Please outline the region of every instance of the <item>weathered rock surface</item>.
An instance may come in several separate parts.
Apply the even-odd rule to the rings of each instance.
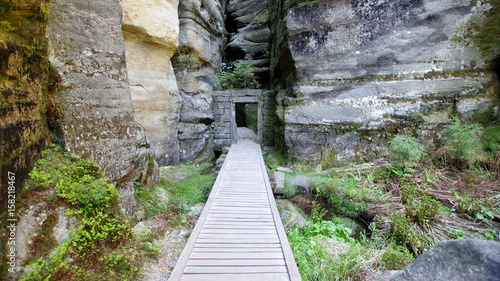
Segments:
[[[312,193],[312,179],[306,176],[295,176],[288,178],[287,182],[289,186],[297,188],[296,189],[296,193],[306,193],[304,194]]]
[[[484,121],[498,117],[498,78],[495,72],[493,60],[499,55],[498,48],[491,48],[488,56],[482,56],[480,50],[467,38],[471,32],[467,30],[470,22],[480,22],[484,12],[491,8],[490,4],[478,1],[473,4],[469,1],[353,1],[349,0],[333,1],[325,0],[308,2],[271,0],[270,5],[273,40],[271,70],[275,87],[288,89],[280,92],[278,111],[284,129],[284,142],[292,157],[307,161],[329,164],[345,161],[368,161],[385,153],[384,146],[388,138],[397,133],[405,132],[418,134],[422,139],[436,139],[443,125],[449,122],[452,114],[457,114],[467,120]]]
[[[49,41],[49,58],[54,67],[62,77],[61,89],[57,96],[64,114],[61,122],[66,147],[70,152],[92,160],[100,166],[111,182],[117,185],[120,195],[120,205],[124,213],[129,216],[135,216],[134,188],[132,182],[134,178],[144,178],[155,175],[154,161],[148,160],[147,143],[143,130],[135,121],[125,63],[124,44],[121,28],[121,9],[120,2],[116,0],[95,1],[85,0],[52,0],[51,5],[47,33]]]
[[[20,194],[24,182],[37,159],[44,148],[49,137],[49,128],[47,122],[47,114],[49,102],[47,92],[48,62],[44,45],[46,41],[45,34],[47,18],[37,13],[43,3],[24,0],[2,2],[2,8],[0,12],[1,23],[0,44],[0,160],[0,198],[4,198],[0,203],[0,214],[5,214],[7,209],[8,191]],[[4,228],[5,219],[0,219],[0,227]],[[0,251],[4,254],[3,247],[5,243],[0,242]],[[14,182],[9,189],[9,181]]]
[[[267,1],[253,0],[248,1],[238,0],[230,0],[226,12],[226,29],[229,34],[225,51],[225,57],[227,61],[232,62],[243,60],[249,63],[253,66],[255,72],[260,78],[259,80],[264,84],[268,84],[269,74],[270,50],[270,38],[271,34],[269,26],[269,14]]]
[[[145,129],[154,157],[160,166],[171,165],[179,163],[179,149],[177,134],[181,105],[181,100],[177,87],[174,72],[170,61],[177,48],[179,30],[178,9],[178,0],[145,0],[139,1],[123,0],[123,33],[125,41],[126,59],[134,110],[137,120]]]
[[[292,203],[287,200],[279,199],[280,200],[276,200],[276,205],[280,207],[280,216],[282,220],[284,228],[288,229],[292,227],[303,227],[305,226],[307,222],[305,218],[303,217],[301,213],[299,213]]]
[[[273,191],[273,193],[279,195],[283,195],[284,191],[285,181],[285,173],[281,171],[274,171],[273,173],[273,177],[275,185]]]
[[[215,1],[207,0],[199,1],[190,0],[179,2],[179,22],[180,26],[179,37],[179,47],[173,59],[173,63],[182,104],[180,115],[179,138],[180,160],[188,162],[201,162],[213,159],[212,143],[213,135],[210,126],[213,120],[212,105],[212,79],[216,71],[220,67],[222,50],[222,36],[224,29],[224,13],[225,1],[219,0]]]
[[[33,255],[36,248],[41,246],[36,243],[45,243],[39,241],[47,241],[54,239],[57,244],[61,244],[64,240],[68,239],[70,231],[75,228],[76,220],[74,217],[70,217],[65,213],[69,210],[64,207],[58,207],[52,210],[45,201],[28,206],[25,210],[24,208],[19,209],[19,219],[16,228],[15,244],[16,248],[16,272],[20,273],[24,271],[23,266],[32,261]],[[47,237],[38,237],[44,235]]]
[[[415,280],[454,280],[458,281],[481,280],[496,281],[500,280],[500,242],[472,239],[461,239],[459,240],[444,241],[436,244],[403,269],[399,275],[391,279],[392,281]]]

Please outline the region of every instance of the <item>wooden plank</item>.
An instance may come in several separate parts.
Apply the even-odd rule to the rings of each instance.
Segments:
[[[225,160],[223,164],[219,173],[217,177],[211,192],[203,210],[182,252],[170,276],[169,280],[174,281],[181,280],[182,275],[185,267],[189,259],[192,249],[193,249],[199,234],[208,216],[210,208],[213,203],[215,199],[217,187],[220,183],[227,172],[226,167],[229,161]],[[230,150],[227,157],[230,157],[235,153]]]
[[[256,226],[254,227],[263,226],[275,226],[274,221],[270,220],[258,220],[260,221],[254,220],[246,221],[238,219],[231,220],[229,219],[223,219],[211,218],[206,220],[206,225],[213,225],[211,224],[218,225],[222,225],[243,226]]]
[[[207,239],[199,238],[198,241],[200,243],[226,243],[231,244],[252,243],[267,243],[271,244],[280,243],[280,240],[277,238],[250,238],[232,239],[232,241],[227,242],[227,239],[220,239],[215,238],[211,239]]]
[[[251,248],[245,247],[247,248],[229,247],[224,248],[214,247],[195,247],[192,252],[216,252],[220,253],[225,252],[234,252],[238,253],[255,252],[282,252],[281,248],[275,247],[273,248],[269,247]]]
[[[248,275],[236,274],[187,274],[183,276],[182,281],[205,281],[209,280],[220,281],[285,281],[290,280],[287,273],[259,273],[257,274],[246,274]]]
[[[188,262],[187,266],[217,266],[248,266],[271,265],[286,265],[285,259],[270,259],[238,260],[235,259],[219,260],[206,259],[198,260],[193,259]]]
[[[187,266],[185,270],[185,274],[195,273],[196,274],[205,274],[238,273],[284,273],[288,272],[286,266]]]
[[[281,250],[281,244],[279,243],[270,244],[268,243],[243,243],[239,244],[235,243],[231,244],[225,243],[219,243],[221,244],[213,243],[206,244],[200,243],[196,243],[195,246],[197,248],[207,247],[230,248],[236,247],[237,248],[280,248]]]
[[[245,234],[277,234],[276,229],[249,229],[251,228],[243,229],[223,229],[207,228],[203,228],[201,232],[201,234],[205,233],[220,234],[228,234],[232,233]]]
[[[192,252],[189,259],[238,259],[242,260],[249,259],[283,259],[283,254],[282,252],[256,253],[226,253],[228,252],[220,253],[214,253]]]

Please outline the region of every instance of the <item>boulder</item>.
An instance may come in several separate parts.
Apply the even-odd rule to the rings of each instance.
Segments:
[[[305,219],[301,213],[299,213],[292,203],[287,200],[279,199],[280,200],[276,200],[276,204],[280,207],[280,216],[284,225],[285,229],[288,229],[292,227],[304,227],[307,223],[306,219]]]
[[[447,280],[466,281],[475,280],[496,281],[500,280],[500,242],[472,239],[460,239],[440,242],[436,244],[403,269],[399,275],[389,280],[395,281],[412,280],[416,281],[425,280]]]
[[[289,186],[297,188],[296,189],[296,193],[302,193],[307,194],[312,193],[312,179],[306,176],[295,176],[288,178],[287,182]]]

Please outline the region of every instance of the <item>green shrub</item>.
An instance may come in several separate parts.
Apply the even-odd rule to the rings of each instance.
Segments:
[[[80,204],[84,209],[95,208],[109,208],[112,201],[118,197],[118,193],[113,185],[108,184],[105,178],[93,179],[90,175],[85,175],[78,180],[74,182],[71,180],[62,180],[56,185],[57,195],[63,198],[67,198],[70,203],[75,204]]]
[[[296,261],[303,280],[338,280],[339,276],[351,273],[346,273],[346,268],[342,271],[335,267],[341,264],[339,261],[353,261],[353,257],[344,260],[344,256],[338,261],[326,249],[323,243],[326,238],[335,238],[340,243],[348,241],[354,243],[354,239],[349,237],[351,230],[341,225],[337,225],[327,221],[324,221],[315,223],[309,222],[307,226],[302,228],[292,228],[286,233],[289,241]],[[352,273],[360,274],[354,270]]]
[[[394,161],[398,164],[405,166],[415,164],[420,161],[420,160],[424,154],[424,149],[422,145],[413,137],[409,135],[397,135],[389,141],[389,153],[393,161]]]
[[[482,129],[482,126],[477,124],[462,124],[458,118],[454,118],[453,122],[446,126],[446,130],[444,138],[446,143],[445,147],[448,151],[448,154],[453,158],[463,163],[469,167],[471,167],[478,163],[479,161],[484,160],[484,152],[482,143],[479,137],[479,134]]]
[[[98,211],[83,219],[75,234],[71,240],[72,245],[78,252],[80,257],[84,257],[87,255],[95,255],[103,244],[112,245],[118,245],[121,240],[132,238],[132,233],[128,226],[128,221],[120,218],[111,213],[107,213],[100,211]]]
[[[251,88],[260,88],[260,84],[257,80],[254,73],[251,65],[247,62],[243,61],[235,65],[232,69],[224,63],[221,64],[221,71],[215,75],[214,82],[217,87],[222,90],[238,89]]]
[[[116,201],[118,194],[114,186],[110,185],[103,176],[102,172],[96,164],[65,152],[61,147],[52,146],[42,153],[42,158],[36,162],[34,170],[30,174],[27,184],[29,189],[53,189],[59,198],[63,198],[70,202],[74,207],[66,213],[75,219],[76,228],[71,231],[68,239],[53,249],[43,249],[44,253],[36,262],[28,265],[22,280],[136,280],[142,267],[143,258],[139,253],[137,244],[129,227],[129,222],[123,218]],[[46,226],[53,226],[56,222],[52,219],[52,223]]]
[[[496,126],[498,127],[491,128],[486,130],[485,131],[482,137],[482,142],[484,146],[485,149],[490,152],[497,153],[500,149],[500,126]]]
[[[42,153],[42,158],[35,163],[35,168],[29,175],[28,185],[55,189],[57,196],[68,199],[69,202],[75,205],[79,205],[85,209],[96,208],[108,209],[118,196],[116,188],[108,183],[98,165],[89,160],[82,159],[75,155],[71,155],[58,146],[52,146]]]
[[[411,262],[414,258],[413,256],[406,247],[401,246],[394,243],[390,243],[385,245],[383,254],[382,255],[380,263],[381,267],[387,270],[398,270],[402,268]]]

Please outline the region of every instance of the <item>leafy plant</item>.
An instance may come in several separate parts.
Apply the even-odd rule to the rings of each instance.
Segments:
[[[42,152],[42,158],[36,162],[34,170],[30,173],[29,184],[33,186],[40,186],[46,188],[54,188],[58,197],[67,199],[70,203],[81,206],[85,209],[97,208],[108,209],[114,201],[119,196],[114,186],[108,183],[98,165],[88,160],[82,159],[77,156],[68,153],[58,146],[51,146],[49,149]]]
[[[182,53],[178,55],[174,61],[174,65],[173,66],[174,70],[182,70],[194,67],[195,66],[197,62],[197,58],[195,54],[193,53]]]
[[[337,212],[339,214],[352,218],[356,218],[363,215],[368,208],[368,201],[373,200],[373,191],[359,182],[361,182],[359,178],[353,174],[349,174],[347,175],[337,176],[323,179],[314,186],[317,195],[326,198],[327,200]]]
[[[219,89],[224,90],[236,89],[253,88],[260,88],[260,84],[257,80],[253,71],[252,66],[247,62],[243,61],[231,67],[224,63],[221,64],[221,68],[220,72],[216,74],[214,80],[215,84]]]
[[[476,198],[472,198],[467,196],[461,196],[455,193],[456,200],[455,205],[455,209],[458,213],[467,214],[470,218],[482,221],[493,218],[494,216],[492,211],[496,202],[496,197],[488,197],[481,200]]]
[[[431,242],[429,238],[424,234],[418,231],[417,226],[413,224],[410,218],[406,214],[399,212],[393,212],[390,218],[391,219],[390,226],[390,232],[395,241],[411,250],[416,254],[422,253],[426,246]]]
[[[398,164],[405,166],[416,164],[421,159],[424,154],[424,147],[413,137],[409,135],[397,135],[389,141],[389,153],[392,159]]]
[[[444,139],[446,143],[445,147],[448,151],[448,154],[453,158],[464,163],[469,167],[472,167],[480,161],[484,159],[484,152],[482,143],[479,137],[479,133],[482,129],[482,126],[477,124],[462,124],[458,118],[454,118],[453,122],[446,126],[446,132]]]
[[[419,194],[416,189],[407,185],[403,185],[401,191],[401,200],[404,205],[405,209],[405,215],[413,220],[423,227],[427,226],[432,219],[437,215],[440,205],[440,203],[429,196],[423,194]]]
[[[483,137],[482,135],[482,140],[484,147],[486,150],[494,153],[500,151],[500,126],[499,126],[485,130]]]
[[[68,239],[53,249],[43,249],[43,255],[39,257],[37,261],[27,266],[31,270],[26,270],[26,275],[20,280],[136,280],[140,272],[142,259],[137,250],[137,242],[132,235],[128,221],[124,219],[117,205],[117,199],[118,194],[114,186],[110,185],[103,176],[102,172],[96,164],[65,152],[61,147],[52,146],[41,153],[42,157],[35,165],[35,169],[31,172],[27,185],[32,189],[42,188],[49,190],[54,190],[58,198],[66,199],[73,206],[66,214],[74,217],[76,222],[76,228],[71,231]],[[42,230],[52,226],[56,223],[55,216],[42,226]]]
[[[464,233],[465,235],[464,231],[459,229],[460,230],[451,230],[447,232],[448,236],[453,239],[460,239],[464,238]]]
[[[310,222],[304,228],[291,228],[287,233],[288,239],[292,248],[297,265],[304,280],[335,280],[344,275],[348,276],[359,275],[360,273],[356,271],[356,262],[358,259],[351,256],[349,258],[345,257],[350,253],[346,253],[339,257],[335,257],[328,253],[324,244],[326,239],[333,238],[339,243],[350,242],[355,243],[354,239],[349,236],[351,231],[349,228],[335,224],[330,221],[322,221],[314,223]],[[353,263],[349,266],[344,266],[340,261]]]
[[[381,259],[380,264],[384,269],[391,270],[397,270],[402,268],[411,262],[414,258],[407,248],[396,244],[393,242],[391,242],[385,245]]]

